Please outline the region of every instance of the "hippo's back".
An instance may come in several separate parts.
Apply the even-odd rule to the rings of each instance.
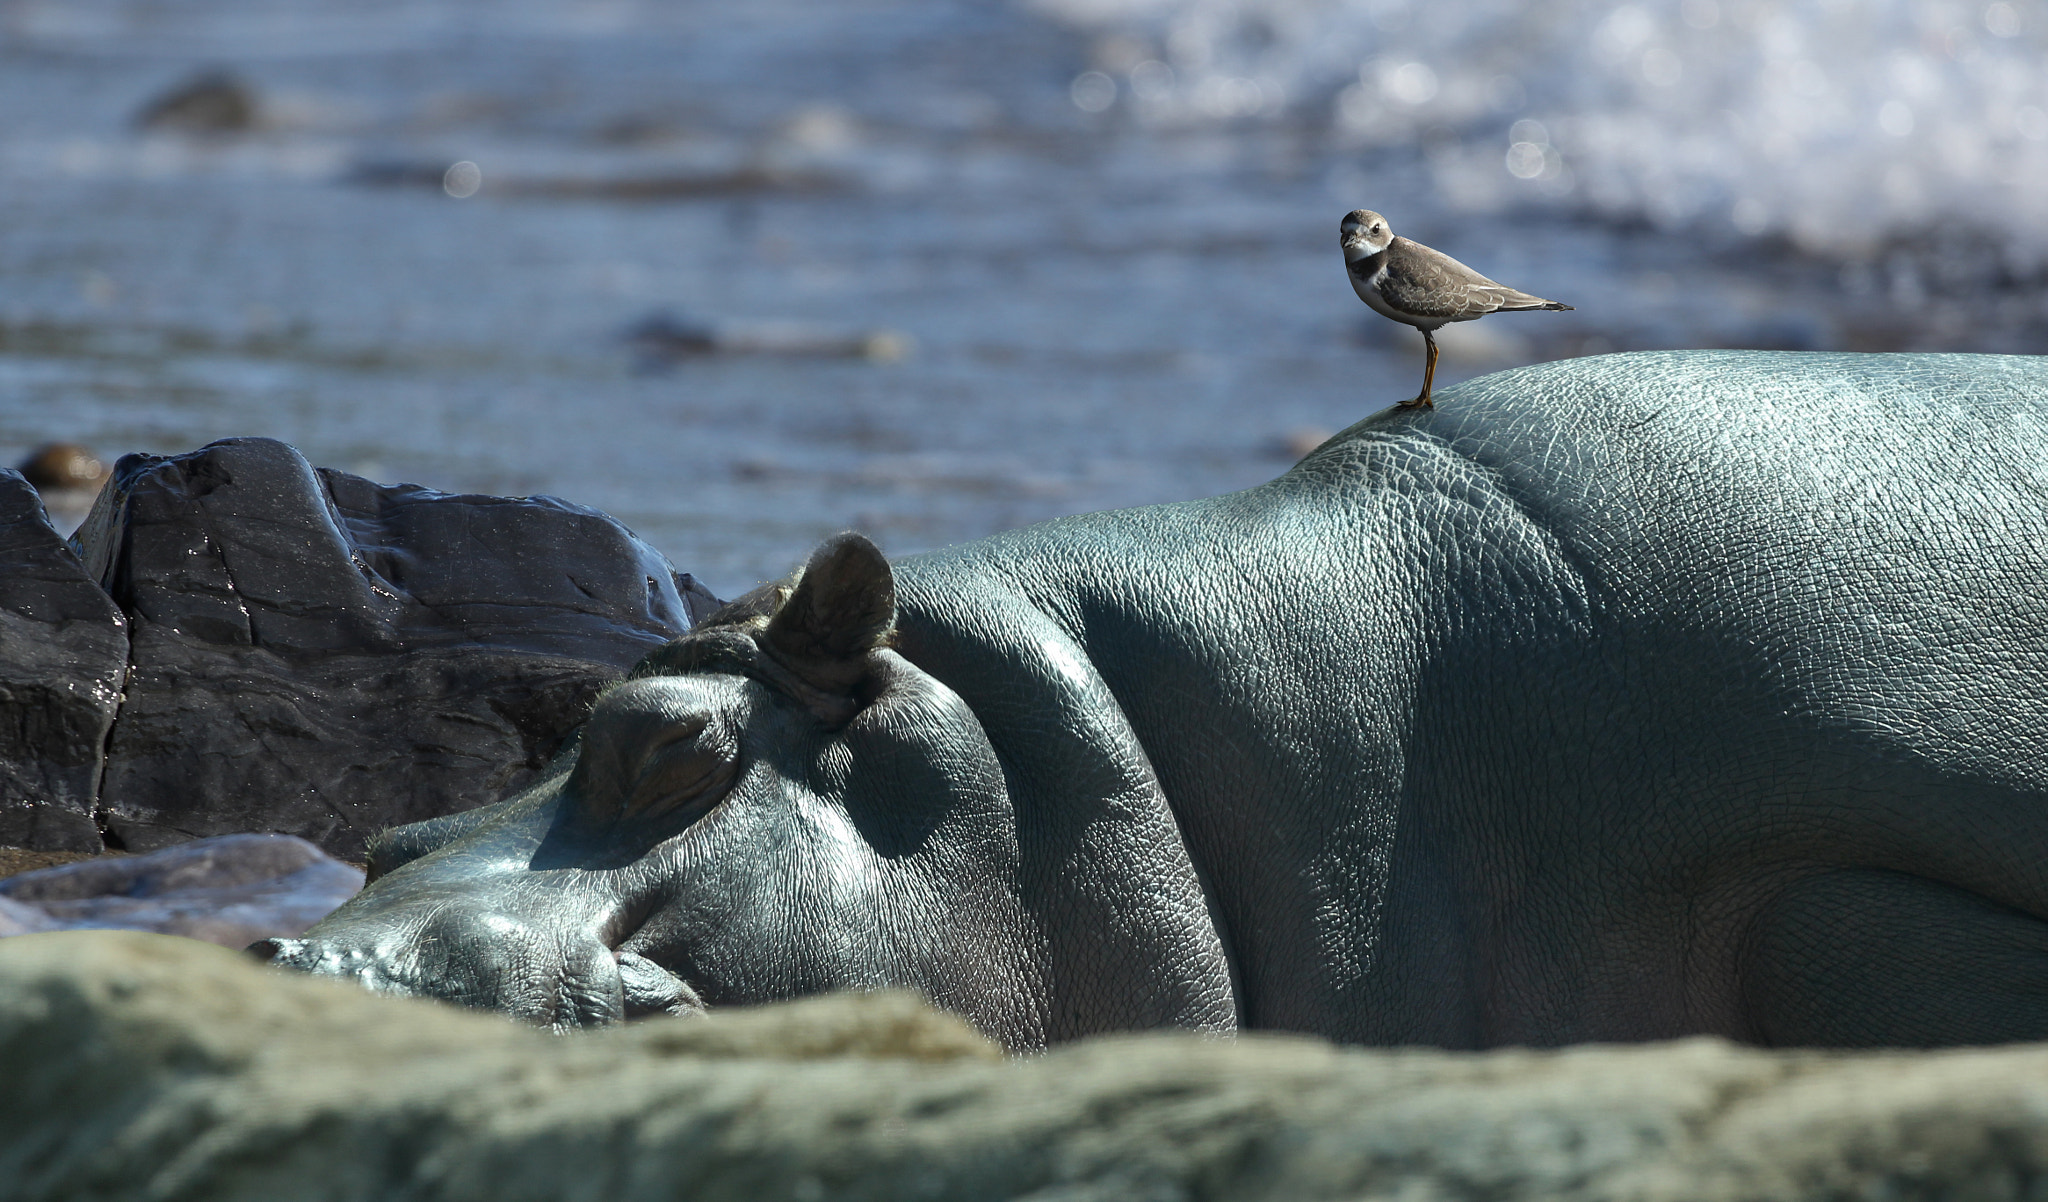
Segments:
[[[1670,636],[1724,648],[1746,669],[1765,670],[1837,721],[1879,730],[1904,751],[1954,764],[1995,759],[2004,775],[2048,789],[2048,710],[2011,712],[2048,683],[2048,360],[2018,356],[1663,352],[1567,361],[1489,376],[1449,393],[1436,419],[1395,437],[1421,437],[1443,450],[1447,474],[1478,473],[1495,493],[1521,510],[1584,584],[1589,605],[1604,628],[1640,639]],[[1353,430],[1371,440],[1374,422]]]
[[[1654,1037],[1702,1030],[1776,1043],[1976,1042],[2048,1034],[2048,364],[2025,357],[1676,352],[1607,356],[1499,373],[1445,392],[1434,415],[1382,415],[1350,429],[1273,486],[1307,504],[1351,509],[1361,494],[1413,493],[1404,544],[1440,585],[1418,618],[1430,631],[1418,658],[1382,946],[1401,950],[1382,968],[1413,1010],[1431,990],[1469,1006],[1450,1026],[1478,1042]],[[1415,1030],[1438,1043],[1454,1041],[1437,1015]]]

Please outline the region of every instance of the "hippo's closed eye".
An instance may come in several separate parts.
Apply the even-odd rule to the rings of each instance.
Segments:
[[[623,808],[626,815],[663,813],[694,802],[714,800],[731,786],[738,760],[738,747],[723,724],[694,715],[651,744],[643,755]]]
[[[649,741],[628,787],[622,815],[659,814],[696,802],[714,800],[723,794],[732,782],[738,759],[738,747],[725,726],[700,715],[683,720]]]
[[[719,800],[735,780],[741,753],[737,729],[722,711],[746,685],[739,677],[713,676],[704,679],[650,678],[627,681],[600,698],[586,726],[577,764],[565,785],[587,820],[607,825],[624,819],[666,814]]]

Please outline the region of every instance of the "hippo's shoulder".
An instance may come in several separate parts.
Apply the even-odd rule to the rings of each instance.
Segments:
[[[1395,489],[1509,506],[1572,561],[1610,578],[1624,576],[1694,597],[1733,590],[1761,597],[1800,579],[1804,588],[1858,589],[1885,576],[1887,556],[1909,553],[1927,564],[1971,564],[1980,574],[2048,535],[2048,510],[2038,499],[2048,480],[2048,360],[2023,356],[1678,351],[1621,354],[1544,364],[1485,376],[1438,392],[1436,411],[1377,414],[1331,440],[1284,478],[1311,503],[1357,505],[1361,495]]]

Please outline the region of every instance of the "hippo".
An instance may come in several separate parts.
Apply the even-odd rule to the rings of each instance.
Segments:
[[[856,533],[826,541],[797,573],[713,612],[609,689],[541,781],[499,804],[386,832],[371,848],[369,887],[305,935],[254,947],[279,965],[501,1011],[557,1030],[833,991],[913,987],[1018,1051],[1121,1029],[1288,1030],[1351,1043],[1475,1048],[1715,1035],[1759,1045],[1922,1046],[2048,1039],[2048,363],[2026,357],[1664,351],[1556,362],[1490,375],[1442,392],[1436,411],[1382,411],[1341,432],[1272,482],[1221,497],[1056,520],[892,562]]]

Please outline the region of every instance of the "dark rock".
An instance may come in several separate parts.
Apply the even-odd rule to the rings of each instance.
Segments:
[[[45,929],[117,928],[176,934],[240,949],[261,938],[294,938],[356,893],[363,885],[364,871],[329,857],[307,841],[286,835],[242,834],[189,842],[148,855],[107,858],[26,873],[0,882],[0,900],[10,907],[0,917],[23,921],[23,910],[42,917]]]
[[[136,126],[146,130],[167,130],[190,134],[215,134],[244,132],[254,127],[260,114],[257,98],[248,86],[233,76],[221,71],[208,71],[182,82],[146,104],[135,117]]]
[[[0,470],[0,844],[51,850],[98,851],[102,843],[93,818],[104,750],[120,704],[128,656],[127,621],[51,525],[35,490],[16,472]]]
[[[133,667],[98,798],[109,843],[141,852],[202,836],[254,830],[297,834],[347,859],[361,859],[367,839],[382,828],[478,806],[529,780],[583,716],[595,694],[644,654],[680,632],[718,601],[607,515],[550,498],[457,497],[414,486],[387,487],[311,465],[287,445],[239,438],[178,457],[126,456],[77,537],[86,568],[130,616]]]

